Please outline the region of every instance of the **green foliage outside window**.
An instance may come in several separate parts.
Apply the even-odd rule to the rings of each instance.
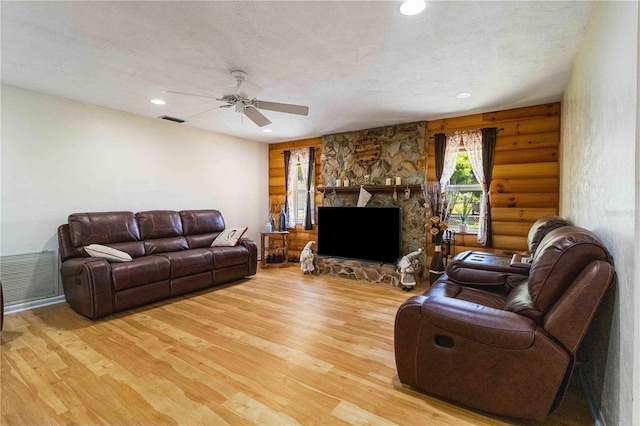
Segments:
[[[473,173],[469,160],[467,152],[462,149],[458,156],[455,170],[449,181],[451,188],[448,192],[447,197],[450,208],[451,225],[455,226],[460,222],[464,222],[468,224],[470,228],[477,228],[477,218],[474,220],[468,216],[478,215],[481,196],[482,192],[478,190],[462,189],[458,186],[467,185],[479,185]]]

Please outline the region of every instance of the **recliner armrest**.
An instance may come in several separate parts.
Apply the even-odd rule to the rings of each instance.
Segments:
[[[443,330],[450,332],[452,338],[458,336],[491,346],[506,349],[521,350],[530,347],[534,341],[537,328],[536,323],[532,320],[515,313],[492,308],[463,300],[447,297],[439,297],[426,297],[423,301],[421,312],[424,320]]]
[[[85,265],[89,263],[95,262],[106,263],[108,266],[108,261],[102,258],[94,257],[82,257],[80,258],[72,258],[64,261],[61,265],[60,271],[62,276],[80,275]]]
[[[248,269],[247,276],[255,275],[257,273],[258,253],[257,244],[253,240],[246,238],[240,238],[239,244],[247,248],[249,252],[249,256]]]
[[[94,319],[114,313],[114,301],[113,286],[111,280],[111,266],[105,259],[88,257],[86,258],[74,258],[66,260],[62,263],[60,270],[66,300],[75,311],[89,318]]]

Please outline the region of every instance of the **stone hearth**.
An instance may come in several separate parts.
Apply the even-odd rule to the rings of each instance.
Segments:
[[[362,260],[348,259],[324,256],[316,256],[317,270],[318,273],[336,277],[365,281],[373,283],[380,283],[395,286],[399,286],[399,275],[394,264],[364,261]]]

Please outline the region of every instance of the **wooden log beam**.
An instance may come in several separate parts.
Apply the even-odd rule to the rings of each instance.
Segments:
[[[493,239],[494,247],[498,247],[504,250],[526,251],[528,247],[527,246],[527,237],[522,237],[506,235],[495,235],[494,233]]]
[[[492,227],[494,235],[516,236],[523,237],[527,237],[530,229],[533,222],[513,222],[497,221],[493,220],[492,223]]]
[[[496,141],[496,152],[505,150],[524,149],[542,148],[551,147],[558,147],[560,138],[558,129],[550,132],[534,133],[515,135],[504,135],[499,132]]]
[[[559,200],[559,197],[557,193],[514,193],[508,194],[492,193],[490,196],[491,205],[497,207],[524,208],[528,207],[537,208],[544,207],[557,208]]]
[[[494,159],[494,166],[497,165],[516,164],[531,163],[558,162],[558,146],[554,147],[529,149],[521,149],[495,152]]]
[[[492,207],[491,209],[492,221],[509,221],[516,222],[516,221],[532,223],[544,216],[557,215],[558,211],[556,207],[546,208],[533,207],[525,208]]]
[[[490,186],[490,193],[517,193],[550,192],[558,192],[559,184],[559,178],[530,178],[528,179],[493,179]]]
[[[517,179],[540,178],[557,178],[559,175],[559,166],[557,162],[546,162],[542,163],[513,164],[499,165],[494,165],[493,170],[493,179]]]

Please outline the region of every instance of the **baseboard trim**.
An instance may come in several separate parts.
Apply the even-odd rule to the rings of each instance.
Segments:
[[[55,304],[61,303],[65,301],[65,295],[61,295],[59,296],[44,299],[21,303],[5,306],[4,313],[6,314],[10,314],[22,311],[33,309]]]

